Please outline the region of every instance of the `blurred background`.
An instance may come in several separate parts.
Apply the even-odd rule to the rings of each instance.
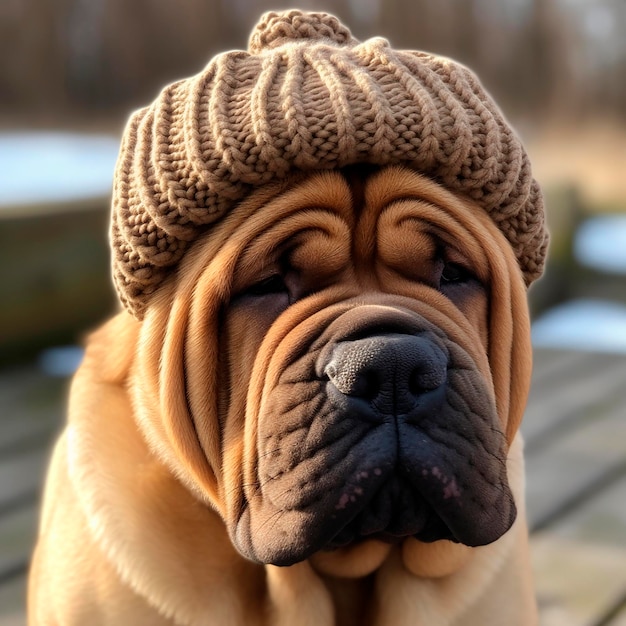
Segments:
[[[131,110],[151,102],[164,84],[200,71],[214,53],[230,48],[246,48],[249,31],[262,11],[291,6],[288,2],[252,0],[1,0],[0,5],[0,195],[0,281],[3,301],[0,316],[0,365],[31,358],[44,346],[70,341],[109,311],[113,303],[109,286],[106,229],[109,190],[120,133]],[[536,175],[546,190],[553,237],[552,264],[547,278],[532,291],[534,315],[556,304],[587,295],[605,297],[593,271],[600,262],[611,299],[622,300],[621,273],[625,268],[624,258],[597,259],[626,248],[622,221],[601,222],[582,244],[576,244],[575,232],[589,213],[615,216],[626,205],[626,3],[618,0],[302,0],[299,7],[332,11],[350,25],[356,37],[385,36],[396,47],[418,48],[450,56],[473,68],[522,136],[530,152]],[[612,234],[612,249],[597,245],[597,229]],[[585,294],[591,282],[594,294]]]
[[[546,197],[553,245],[546,277],[530,290],[536,349],[626,353],[626,2],[620,0],[300,0],[297,4],[271,0],[0,0],[0,606],[21,607],[27,547],[32,542],[37,497],[49,443],[62,419],[68,377],[82,356],[78,345],[87,330],[109,315],[116,305],[109,277],[107,225],[112,174],[122,129],[131,110],[151,102],[164,84],[197,72],[220,50],[247,47],[248,34],[263,10],[294,7],[335,12],[359,39],[383,35],[396,47],[426,50],[458,59],[474,69],[523,138]],[[0,617],[0,623],[20,623],[19,608],[17,617]]]

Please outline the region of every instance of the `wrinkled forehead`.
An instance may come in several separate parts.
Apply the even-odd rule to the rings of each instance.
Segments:
[[[374,254],[398,266],[408,266],[411,262],[411,254],[441,244],[458,251],[471,265],[477,277],[484,282],[493,281],[494,249],[510,257],[516,267],[513,250],[490,217],[476,204],[451,192],[436,182],[411,169],[397,166],[382,167],[356,166],[339,170],[323,171],[299,175],[278,185],[269,185],[254,192],[207,234],[201,246],[205,255],[221,257],[233,255],[240,257],[238,270],[244,272],[248,264],[258,264],[258,258],[269,258],[287,244],[315,234],[349,244],[348,254],[355,265],[367,265]]]

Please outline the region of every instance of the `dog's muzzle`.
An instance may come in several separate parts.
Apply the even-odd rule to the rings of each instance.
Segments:
[[[318,551],[350,545],[371,538],[394,542],[410,536],[428,542],[446,538],[472,546],[491,544],[509,529],[517,515],[506,475],[506,441],[500,427],[492,392],[467,351],[417,315],[411,325],[366,325],[327,331],[304,353],[285,366],[277,385],[268,393],[258,426],[258,465],[259,487],[251,494],[239,520],[234,538],[241,552],[257,560],[282,566],[298,562]]]

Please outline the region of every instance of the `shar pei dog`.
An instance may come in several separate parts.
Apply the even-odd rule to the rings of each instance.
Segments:
[[[526,287],[542,272],[547,242],[541,194],[519,140],[471,71],[451,61],[421,52],[395,50],[382,38],[360,42],[332,15],[294,11],[265,14],[253,32],[248,50],[220,54],[198,75],[166,87],[152,105],[133,114],[125,132],[115,176],[111,236],[114,281],[124,309],[88,338],[85,356],[71,387],[68,422],[55,448],[47,479],[40,528],[29,580],[30,625],[532,626],[537,620],[529,563],[520,426],[532,372]]]

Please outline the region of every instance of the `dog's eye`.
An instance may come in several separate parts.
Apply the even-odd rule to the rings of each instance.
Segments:
[[[278,274],[274,274],[267,277],[245,290],[247,295],[256,296],[261,296],[273,294],[279,294],[288,292],[287,286],[283,278]]]
[[[473,274],[468,270],[459,264],[451,262],[446,262],[443,267],[440,279],[441,285],[446,285],[463,283],[467,282],[473,278]]]

